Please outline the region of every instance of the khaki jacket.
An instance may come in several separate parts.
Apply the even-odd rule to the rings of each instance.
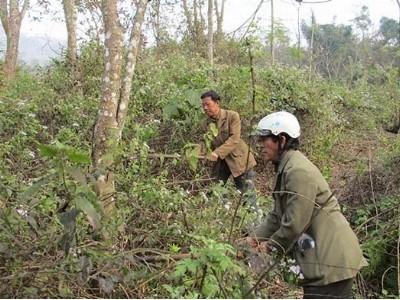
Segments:
[[[358,240],[345,218],[342,214],[337,200],[332,194],[326,181],[316,166],[312,163],[299,151],[289,150],[284,155],[279,165],[274,184],[274,207],[263,224],[256,228],[255,235],[261,239],[269,239],[287,251],[294,245],[302,233],[308,233],[315,241],[315,248],[306,249],[302,252],[296,244],[294,247],[295,257],[301,268],[304,278],[303,285],[319,286],[355,277],[360,268],[366,265]]]
[[[233,176],[236,177],[241,175],[246,171],[252,168],[257,164],[252,153],[248,155],[249,147],[241,138],[241,125],[239,115],[237,112],[228,110],[221,109],[218,120],[214,120],[208,117],[202,124],[203,130],[208,131],[208,125],[212,122],[216,122],[216,126],[218,129],[218,134],[212,142],[212,149],[218,156],[220,160],[225,160]]]

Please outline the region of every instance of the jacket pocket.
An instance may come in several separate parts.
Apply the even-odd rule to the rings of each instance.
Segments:
[[[317,253],[318,249],[316,247],[314,248],[310,248],[306,250],[302,251],[301,251],[297,247],[296,252],[296,260],[297,262],[300,266],[302,273],[304,277],[304,283],[311,282],[320,279],[322,276],[320,265],[320,261],[319,261]]]
[[[240,157],[242,156],[242,152],[240,148],[241,147],[238,147],[236,148],[231,152],[233,157]]]

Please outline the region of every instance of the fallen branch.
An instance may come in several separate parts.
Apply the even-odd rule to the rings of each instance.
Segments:
[[[187,258],[194,258],[196,257],[189,253],[181,253],[183,254],[167,255],[161,255],[141,256],[135,256],[136,259],[143,262],[157,262],[173,260],[175,261],[180,260]]]

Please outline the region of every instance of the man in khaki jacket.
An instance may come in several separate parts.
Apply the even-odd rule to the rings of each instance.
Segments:
[[[264,222],[258,226],[252,236],[246,240],[253,246],[257,246],[258,242],[264,243],[262,248],[271,250],[275,248],[286,254],[292,249],[304,277],[303,283],[304,298],[351,298],[353,279],[361,268],[366,265],[358,240],[342,213],[337,200],[332,193],[326,181],[316,166],[309,161],[302,153],[298,151],[300,131],[300,126],[295,116],[287,112],[277,112],[267,116],[260,121],[257,127],[256,135],[262,148],[263,157],[274,164],[276,173],[273,193],[274,207]]]
[[[232,175],[236,186],[245,195],[244,199],[255,209],[257,209],[255,191],[253,182],[255,174],[253,168],[256,164],[254,157],[250,150],[249,146],[241,139],[241,124],[238,112],[221,109],[219,104],[220,98],[218,94],[214,91],[208,91],[201,95],[203,109],[208,117],[203,124],[203,129],[207,131],[211,123],[215,123],[218,133],[211,144],[212,152],[207,158],[215,163],[212,172],[214,177],[226,183],[231,174]]]

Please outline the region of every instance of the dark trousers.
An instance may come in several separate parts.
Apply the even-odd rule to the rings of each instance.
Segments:
[[[332,283],[327,285],[321,286],[303,286],[304,295],[303,298],[306,299],[352,299],[352,292],[353,278],[348,279]]]
[[[233,177],[236,188],[244,195],[243,198],[245,203],[250,204],[253,209],[258,210],[256,202],[256,195],[255,191],[254,182],[255,172],[251,169],[236,177]],[[214,175],[217,179],[223,181],[225,185],[227,181],[232,174],[225,160],[218,160],[215,166],[213,171]]]

